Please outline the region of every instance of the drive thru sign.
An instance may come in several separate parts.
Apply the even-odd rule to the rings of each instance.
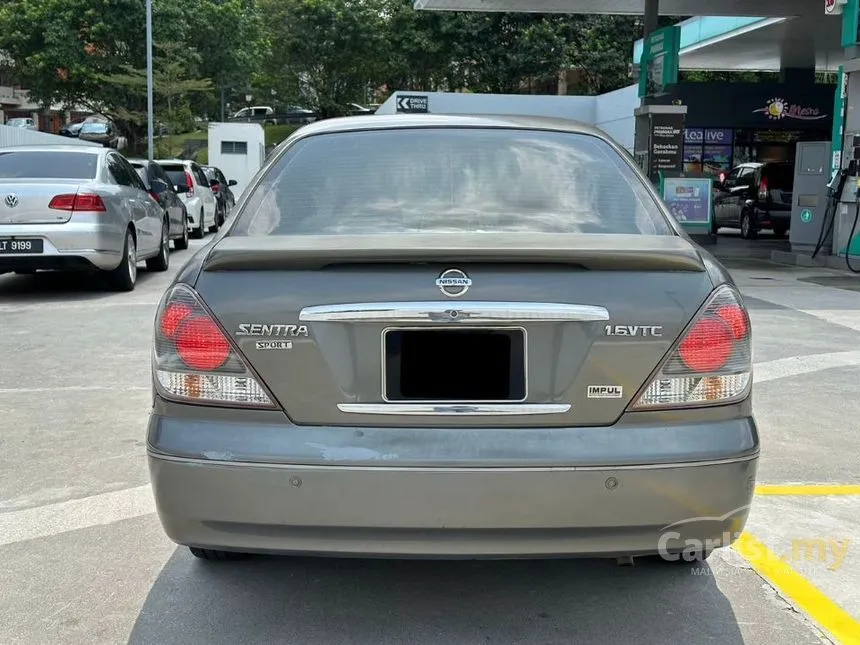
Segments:
[[[410,113],[426,113],[429,111],[428,106],[428,96],[406,95],[399,95],[396,100],[396,108],[397,112]]]

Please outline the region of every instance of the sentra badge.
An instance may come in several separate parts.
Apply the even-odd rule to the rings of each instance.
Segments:
[[[238,325],[238,330],[234,333],[238,336],[277,337],[308,337],[308,330],[306,325],[286,324],[267,324],[243,323]]]

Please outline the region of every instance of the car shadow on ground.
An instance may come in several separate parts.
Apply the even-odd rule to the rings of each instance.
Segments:
[[[613,560],[447,561],[416,561],[259,557],[239,562],[208,562],[196,560],[182,547],[175,551],[149,593],[128,640],[129,645],[254,644],[270,643],[311,645],[413,643],[455,645],[521,643],[569,645],[573,643],[659,644],[717,642],[723,645],[739,645],[744,642],[731,606],[718,588],[708,564],[697,564],[698,576],[687,565],[638,560],[635,567],[618,567]]]
[[[0,303],[31,304],[42,302],[92,302],[116,296],[118,292],[112,290],[108,284],[105,276],[88,273],[46,271],[28,275],[9,273],[0,275]],[[141,263],[138,268],[136,289],[155,278],[158,274],[146,270]]]

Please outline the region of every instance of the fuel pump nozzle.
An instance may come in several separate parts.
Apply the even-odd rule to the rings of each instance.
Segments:
[[[811,257],[815,258],[824,246],[825,242],[832,232],[835,224],[838,205],[843,196],[847,179],[850,174],[857,176],[857,161],[852,159],[848,168],[844,168],[837,171],[833,176],[827,186],[828,199],[822,224],[816,245]]]

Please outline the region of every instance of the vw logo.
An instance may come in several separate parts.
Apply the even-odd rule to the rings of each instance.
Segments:
[[[441,290],[444,295],[451,297],[459,297],[465,294],[472,285],[471,279],[461,270],[452,268],[445,271],[436,279],[436,285]]]
[[[13,194],[10,194],[5,197],[4,201],[7,207],[12,208],[16,207],[19,203],[19,199],[17,195]]]

